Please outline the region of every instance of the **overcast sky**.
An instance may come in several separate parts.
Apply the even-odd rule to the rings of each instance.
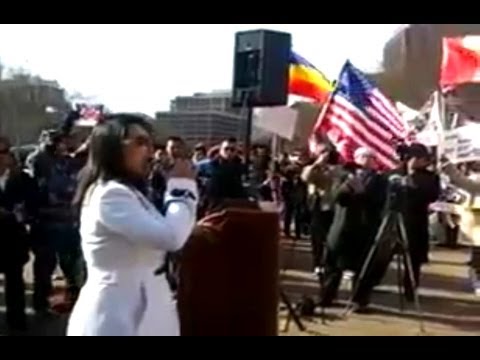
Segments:
[[[0,60],[8,66],[22,67],[47,79],[55,79],[68,91],[78,91],[86,95],[95,97],[114,111],[140,111],[151,115],[158,110],[167,110],[171,99],[178,95],[189,95],[195,92],[207,92],[214,89],[230,89],[232,81],[234,35],[236,31],[265,28],[292,33],[293,49],[307,59],[332,79],[336,78],[344,61],[348,58],[357,66],[366,71],[376,70],[381,62],[383,45],[402,24],[368,24],[280,25],[260,24],[238,25],[203,24],[171,25],[57,25],[0,25]]]

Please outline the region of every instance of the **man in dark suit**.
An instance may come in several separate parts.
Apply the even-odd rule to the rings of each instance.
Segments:
[[[376,232],[381,221],[386,193],[386,184],[383,177],[374,170],[374,156],[368,149],[360,148],[355,153],[355,164],[348,164],[338,169],[333,176],[333,198],[335,206],[335,211],[333,223],[328,234],[325,264],[325,283],[322,291],[321,302],[323,306],[329,306],[336,296],[344,270],[352,270],[357,276],[373,242]],[[354,301],[360,310],[369,304],[370,282],[365,281],[355,295]]]
[[[412,144],[408,149],[403,167],[396,172],[406,176],[405,199],[402,209],[407,234],[409,243],[409,250],[412,263],[415,285],[418,287],[420,279],[421,266],[428,262],[429,244],[429,205],[437,200],[440,194],[440,179],[438,175],[427,169],[431,162],[431,157],[427,148],[421,144]],[[413,301],[413,289],[409,277],[405,274],[404,284],[405,288],[405,293],[407,300]]]
[[[4,273],[5,279],[6,318],[9,331],[26,331],[25,298],[25,287],[23,275],[23,269],[29,258],[28,251],[28,239],[26,227],[27,222],[35,207],[34,202],[35,196],[33,182],[29,176],[14,165],[13,156],[10,152],[10,145],[8,139],[0,137],[0,230],[2,234],[2,241],[0,241],[0,271]]]

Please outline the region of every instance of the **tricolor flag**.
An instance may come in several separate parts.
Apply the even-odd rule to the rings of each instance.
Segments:
[[[322,103],[326,101],[334,86],[325,76],[321,71],[316,68],[304,58],[292,51],[291,52],[290,57],[289,80],[289,93],[292,94],[304,97],[309,98]]]
[[[440,77],[440,85],[443,90],[447,90],[461,84],[480,82],[480,36],[464,36],[466,37],[446,38],[443,39],[442,58]]]
[[[395,107],[362,72],[347,61],[343,67],[336,87],[320,115],[312,135],[312,139],[318,138],[318,134],[326,134],[346,162],[353,161],[353,154],[357,148],[362,147],[370,149],[375,153],[379,168],[386,169],[392,169],[397,165],[396,144],[407,139],[408,133],[406,125]],[[313,149],[315,144],[311,142],[310,145]]]

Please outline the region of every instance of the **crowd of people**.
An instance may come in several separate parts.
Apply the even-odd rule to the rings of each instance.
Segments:
[[[323,307],[334,303],[344,270],[351,270],[357,275],[373,242],[390,199],[392,173],[403,177],[401,211],[405,218],[415,283],[405,276],[406,298],[413,301],[413,289],[419,285],[421,265],[428,261],[429,237],[429,205],[440,196],[440,179],[432,169],[431,155],[426,147],[415,143],[407,149],[397,170],[387,173],[377,172],[374,153],[364,148],[356,149],[353,163],[343,164],[331,144],[325,143],[314,156],[304,151],[274,157],[266,146],[253,146],[247,164],[238,140],[230,137],[212,148],[198,143],[191,151],[182,138],[171,136],[165,144],[154,144],[150,125],[141,117],[113,114],[81,142],[75,142],[69,132],[58,129],[42,133],[38,149],[24,158],[15,157],[7,138],[0,138],[0,227],[5,239],[0,244],[0,271],[4,272],[8,327],[13,332],[26,330],[24,268],[33,253],[34,284],[33,307],[38,315],[54,316],[48,299],[52,293],[52,277],[57,266],[61,269],[67,285],[66,300],[74,309],[68,332],[74,335],[95,334],[178,334],[178,324],[166,296],[154,296],[154,292],[170,293],[163,287],[168,283],[157,285],[149,268],[155,267],[159,275],[169,252],[175,252],[183,246],[196,220],[223,207],[226,199],[274,201],[281,210],[283,232],[286,237],[298,239],[309,237],[312,245],[313,271],[324,279],[320,297]],[[367,310],[373,288],[381,281],[389,260],[378,266],[361,283],[354,299],[358,311]],[[130,299],[132,286],[139,286],[140,293],[165,306],[156,315],[144,300]],[[473,183],[447,166],[453,181],[477,192],[478,183]],[[150,315],[139,321],[135,312],[140,305]],[[154,322],[162,323],[158,316],[169,319],[160,330]],[[111,289],[108,284],[128,284],[123,288]],[[93,310],[92,298],[97,300]]]

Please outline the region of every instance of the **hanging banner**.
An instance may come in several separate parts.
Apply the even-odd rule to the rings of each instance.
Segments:
[[[104,105],[97,105],[77,104],[77,110],[79,111],[80,117],[75,123],[76,126],[83,127],[94,127],[98,123],[100,118],[102,117],[103,113]]]

